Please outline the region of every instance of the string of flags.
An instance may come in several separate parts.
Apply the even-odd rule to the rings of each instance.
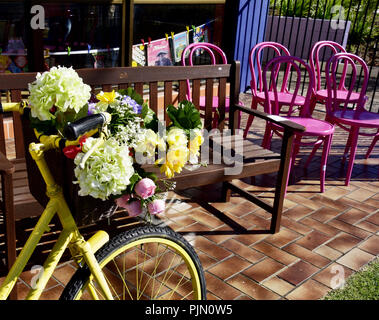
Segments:
[[[169,66],[177,64],[181,61],[181,55],[183,51],[190,43],[205,42],[209,42],[211,34],[210,22],[208,22],[199,26],[186,26],[187,30],[176,34],[172,31],[170,35],[166,33],[164,38],[152,41],[150,37],[146,43],[144,39],[141,39],[141,43],[133,45],[132,50],[132,66]],[[196,54],[200,54],[198,51]]]

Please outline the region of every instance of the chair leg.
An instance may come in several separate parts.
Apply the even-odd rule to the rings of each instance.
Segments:
[[[356,153],[358,137],[359,129],[359,127],[352,127],[351,132],[351,145],[349,161],[348,166],[345,183],[345,186],[348,186],[350,181],[353,167]]]
[[[244,131],[243,138],[245,139],[249,131],[249,129],[254,119],[254,117],[253,115],[249,115],[247,122],[247,123],[246,127]],[[257,110],[258,104],[255,100],[254,98],[253,98],[251,106],[251,109],[256,110]]]
[[[323,144],[323,150],[321,162],[320,179],[320,191],[322,194],[325,190],[325,186],[324,188],[325,182],[326,170],[327,166],[327,162],[330,149],[333,135],[328,135],[330,136],[326,136],[324,141]]]
[[[315,145],[312,150],[312,151],[307,160],[304,166],[304,168],[307,168],[309,165],[312,159],[316,153],[318,149],[321,145],[323,143],[317,143],[319,144],[315,144]],[[318,139],[320,139],[323,137],[318,137]]]
[[[315,96],[312,96],[311,100],[310,101],[310,105],[309,110],[311,111],[309,111],[312,116],[314,110],[316,106],[317,100]]]
[[[270,124],[271,123],[266,123],[266,126],[264,135],[261,146],[266,149],[270,149],[272,137],[273,135],[273,130]]]
[[[378,128],[378,132],[373,139],[373,140],[367,151],[366,156],[365,154],[365,159],[368,159],[373,149],[376,144],[376,143],[379,139],[379,130]]]
[[[12,174],[3,173],[1,176],[2,196],[3,200],[3,208],[5,223],[5,231],[6,253],[6,257],[7,267],[9,271],[13,265],[15,261],[17,256],[16,249],[16,228],[14,210],[14,204],[13,185]],[[12,300],[17,300],[17,289],[15,286],[8,297]]]
[[[352,139],[353,133],[353,128],[351,128],[346,145],[343,156],[342,163],[343,164],[344,164],[349,153],[349,151],[351,148]]]

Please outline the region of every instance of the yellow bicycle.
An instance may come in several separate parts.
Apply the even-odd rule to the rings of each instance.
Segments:
[[[27,299],[38,299],[60,260],[66,248],[69,248],[72,258],[76,262],[78,269],[64,289],[60,298],[65,300],[78,299],[121,299],[125,300],[154,299],[187,299],[202,300],[206,298],[206,291],[204,275],[200,261],[192,246],[180,235],[169,228],[156,226],[148,224],[124,232],[110,239],[108,234],[104,231],[99,231],[86,241],[80,233],[77,225],[64,196],[62,189],[55,181],[44,156],[46,151],[72,145],[77,145],[80,137],[71,140],[67,140],[56,135],[41,135],[35,131],[38,142],[29,144],[29,151],[39,170],[46,185],[49,201],[30,236],[4,281],[0,287],[0,299],[7,299],[22,272],[53,217],[57,214],[62,225],[63,229],[52,249],[43,266],[43,270],[35,284],[28,294]],[[73,131],[81,135],[85,133],[89,135],[99,131],[99,127],[106,125],[104,116],[81,121],[80,128],[71,123]],[[0,103],[0,112],[17,111],[23,114],[27,107],[25,103]]]

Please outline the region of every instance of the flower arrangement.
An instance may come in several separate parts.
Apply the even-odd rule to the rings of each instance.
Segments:
[[[187,101],[180,102],[177,108],[172,105],[166,107],[170,122],[166,128],[143,99],[131,88],[109,92],[101,92],[91,99],[89,91],[89,86],[85,85],[73,69],[58,67],[37,76],[36,81],[30,85],[31,125],[38,130],[46,134],[58,133],[63,136],[62,129],[67,122],[74,121],[88,115],[107,111],[111,116],[111,120],[106,131],[100,136],[88,137],[84,136],[79,139],[78,145],[64,148],[63,152],[68,158],[73,159],[75,166],[74,172],[76,180],[72,182],[79,185],[79,196],[89,196],[103,200],[114,199],[118,206],[125,208],[129,215],[136,216],[145,213],[146,217],[163,212],[165,208],[164,192],[174,188],[174,184],[164,180],[160,182],[154,173],[145,171],[143,164],[147,162],[154,164],[160,168],[160,172],[170,179],[182,171],[187,163],[194,164],[198,163],[199,149],[204,140],[202,136],[202,125],[199,112],[191,102]]]

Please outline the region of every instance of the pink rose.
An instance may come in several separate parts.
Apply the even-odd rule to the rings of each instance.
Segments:
[[[128,212],[129,216],[137,216],[141,214],[142,213],[142,209],[140,201],[136,200],[138,201],[133,201],[128,204],[127,203],[126,211]]]
[[[148,204],[148,210],[150,214],[154,214],[153,215],[162,213],[165,209],[165,201],[160,199],[156,199]]]
[[[117,199],[116,200],[116,204],[120,207],[127,208],[128,204],[128,202],[130,199],[131,198],[129,194],[126,194],[121,197]]]
[[[136,184],[135,189],[136,194],[140,196],[142,199],[146,199],[153,195],[154,195],[156,187],[154,181],[148,178],[145,178],[141,180]]]

